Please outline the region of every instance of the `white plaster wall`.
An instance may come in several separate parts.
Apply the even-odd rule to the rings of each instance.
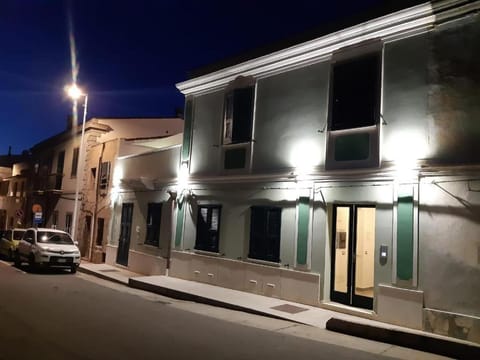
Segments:
[[[318,166],[324,164],[325,154],[325,134],[319,131],[325,127],[327,119],[328,81],[330,74],[330,65],[328,61],[310,66],[262,79],[258,81],[255,121],[255,148],[253,160],[253,171],[261,173],[268,170],[295,167],[309,159],[309,166]]]
[[[479,180],[465,181],[454,177],[434,178],[427,178],[423,180],[420,189],[419,226],[419,286],[425,293],[425,307],[475,316],[480,316],[480,177],[480,173],[473,177]]]
[[[246,259],[248,255],[248,250],[250,234],[250,206],[255,205],[269,205],[282,207],[281,241],[280,250],[281,265],[293,267],[295,263],[296,232],[296,191],[292,189],[263,189],[264,184],[247,186],[242,184],[242,188],[232,191],[230,186],[227,190],[211,189],[193,190],[196,203],[209,203],[222,205],[219,247],[219,252],[224,256],[231,259]],[[196,218],[197,214],[195,203],[191,202],[186,207],[186,218],[184,230],[183,249],[193,250],[195,245],[196,227]]]
[[[160,182],[170,180],[168,179],[176,178],[179,161],[180,147],[176,147],[165,150],[159,150],[154,152],[121,159],[118,159],[116,165],[120,170],[119,180],[132,180],[144,178],[152,180],[156,180]]]
[[[220,257],[207,256],[190,252],[172,251],[170,276],[196,281],[229,288],[298,302],[313,305],[319,305],[320,275],[311,273],[241,261]]]
[[[383,161],[405,161],[407,166],[411,165],[411,160],[430,158],[435,151],[429,144],[429,128],[432,122],[428,114],[428,94],[427,71],[429,40],[429,34],[424,34],[417,36],[384,44],[384,71],[383,94],[383,118],[381,152]],[[404,145],[408,143],[408,148]]]

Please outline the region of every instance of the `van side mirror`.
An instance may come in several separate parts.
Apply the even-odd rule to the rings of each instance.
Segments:
[[[79,244],[79,242],[78,241],[74,241],[74,245],[78,246]]]

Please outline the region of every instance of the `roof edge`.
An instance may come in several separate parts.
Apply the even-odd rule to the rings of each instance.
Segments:
[[[329,58],[333,52],[343,47],[355,45],[368,40],[381,39],[385,41],[396,38],[426,31],[439,21],[446,21],[452,18],[464,15],[480,9],[480,0],[442,0],[440,1],[430,1],[352,26],[336,32],[253,59],[195,78],[175,84],[177,88],[185,95],[195,95],[222,88],[238,76],[253,76],[259,78],[271,75],[285,70],[303,66]]]

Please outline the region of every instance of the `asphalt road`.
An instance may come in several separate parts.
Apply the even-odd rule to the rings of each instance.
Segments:
[[[0,262],[0,360],[35,359],[70,359],[230,359],[379,359],[388,358],[374,353],[312,340],[278,331],[278,327],[293,328],[297,325],[284,321],[260,317],[171,299],[94,279],[84,274],[72,274],[63,270],[33,273],[22,271],[4,262]],[[339,337],[339,342],[347,338]]]

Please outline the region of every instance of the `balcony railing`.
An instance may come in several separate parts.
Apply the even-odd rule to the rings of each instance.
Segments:
[[[36,192],[54,191],[57,192],[62,191],[62,186],[63,174],[58,174],[54,173],[47,175],[36,175],[33,179],[33,191]]]

